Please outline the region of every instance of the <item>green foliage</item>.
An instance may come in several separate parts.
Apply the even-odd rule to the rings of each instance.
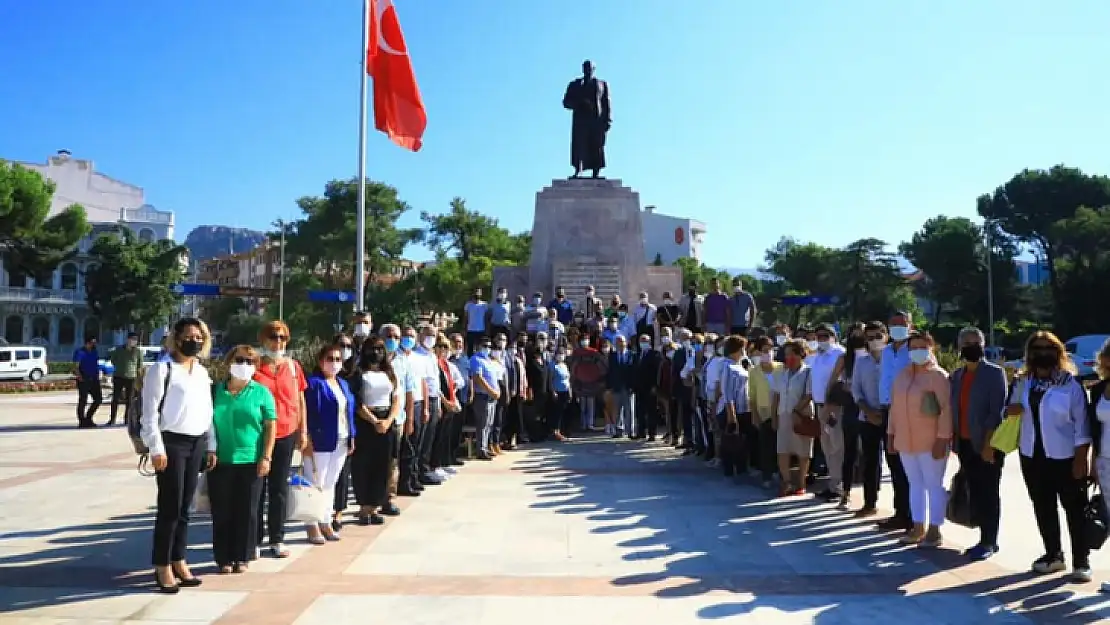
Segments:
[[[48,369],[50,374],[73,374],[76,370],[76,363],[70,362],[52,361],[48,363]]]
[[[227,320],[223,337],[223,345],[232,346],[244,344],[251,345],[258,345],[258,337],[263,326],[269,320],[259,315],[236,315]]]
[[[90,232],[84,208],[75,204],[48,218],[55,187],[54,183],[43,178],[39,173],[19,165],[0,160],[0,249],[4,250],[4,262],[9,272],[20,273],[44,281],[62,260],[70,256],[80,239]]]
[[[244,314],[247,309],[247,303],[240,297],[221,297],[206,300],[203,305],[202,315],[210,329],[214,331],[228,330],[234,318]]]
[[[184,281],[184,270],[181,260],[186,251],[184,247],[167,240],[144,242],[128,229],[122,227],[118,232],[101,235],[94,244],[89,254],[97,259],[97,265],[86,274],[87,301],[90,308],[107,328],[134,329],[146,337],[155,328],[165,324],[179,304],[179,296],[174,293],[173,286]]]
[[[719,280],[722,289],[727,290],[731,287],[732,276],[726,272],[712,268],[700,263],[696,259],[687,257],[678,259],[672,264],[682,270],[682,286],[684,291],[691,282],[695,282],[700,293],[708,292],[714,279]],[[675,297],[680,296],[676,292]]]

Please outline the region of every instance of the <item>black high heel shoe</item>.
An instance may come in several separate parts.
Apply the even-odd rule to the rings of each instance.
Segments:
[[[172,571],[174,576],[178,582],[177,586],[187,588],[192,588],[201,586],[202,580],[196,577],[195,576],[187,579],[176,571]]]
[[[168,585],[164,585],[156,571],[154,574],[154,580],[159,592],[163,594],[176,594],[180,591],[180,587],[178,584]]]

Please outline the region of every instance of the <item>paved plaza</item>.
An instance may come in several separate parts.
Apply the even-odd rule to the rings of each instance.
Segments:
[[[379,527],[346,526],[341,542],[311,548],[294,532],[287,560],[262,559],[243,575],[216,576],[210,558],[208,518],[195,519],[190,559],[204,586],[167,597],[153,592],[148,565],[154,481],[139,475],[122,429],[76,430],[72,396],[0,397],[0,622],[4,625],[130,625],[403,623],[407,625],[544,625],[633,623],[679,625],[696,622],[841,625],[859,623],[1110,623],[1110,599],[1097,593],[1097,583],[1075,586],[1059,576],[1036,578],[1025,571],[1042,550],[1015,461],[1006,468],[1001,554],[987,563],[967,564],[957,552],[975,541],[973,532],[948,526],[946,548],[933,552],[905,548],[867,523],[809,498],[769,500],[760,489],[727,482],[716,472],[661,445],[595,438],[511,452],[491,463],[469,462],[454,479],[416,499],[402,499],[403,514]],[[1110,579],[1110,549],[1092,556],[1096,580]]]

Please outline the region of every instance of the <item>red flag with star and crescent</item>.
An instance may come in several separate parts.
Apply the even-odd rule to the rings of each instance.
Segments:
[[[366,66],[368,75],[373,78],[373,101],[375,128],[384,133],[397,145],[415,152],[420,150],[427,123],[426,113],[395,7],[392,0],[371,0]]]

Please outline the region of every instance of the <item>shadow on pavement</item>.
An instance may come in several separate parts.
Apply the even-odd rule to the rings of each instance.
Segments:
[[[585,437],[565,444],[550,444],[515,463],[512,468],[534,477],[526,483],[541,499],[531,507],[568,515],[582,515],[593,524],[592,533],[620,535],[616,543],[625,561],[634,561],[656,571],[617,577],[610,582],[619,587],[642,586],[655,597],[667,599],[707,595],[734,597],[700,608],[695,616],[707,620],[725,620],[748,614],[788,614],[826,625],[855,622],[859,619],[963,623],[969,618],[1012,623],[1047,622],[1092,623],[1107,622],[1097,608],[1106,606],[1100,598],[1075,594],[1063,576],[1037,577],[1029,573],[1005,573],[987,564],[970,564],[955,549],[923,550],[899,544],[897,535],[878,531],[872,519],[858,519],[810,497],[777,498],[746,478],[729,479],[695,459],[653,444]]]

